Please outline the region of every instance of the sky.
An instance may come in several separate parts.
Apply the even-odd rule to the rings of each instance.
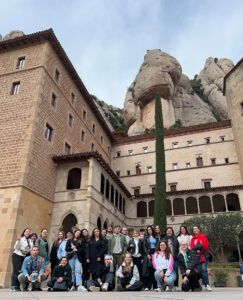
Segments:
[[[47,29],[52,28],[89,92],[108,103],[118,107],[123,108],[126,92],[139,70],[148,49],[160,49],[175,57],[180,63],[185,74],[192,78],[202,70],[207,57],[230,58],[235,64],[243,57],[243,0],[237,0],[137,0],[43,0],[39,1],[31,0],[10,0],[1,2],[0,17],[0,34],[5,35],[12,30],[20,30],[27,34]]]

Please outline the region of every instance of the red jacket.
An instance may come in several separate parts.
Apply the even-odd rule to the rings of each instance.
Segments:
[[[191,241],[191,248],[192,250],[195,245],[196,245],[202,244],[203,246],[203,248],[201,252],[200,253],[200,262],[205,262],[206,260],[204,254],[203,256],[204,251],[208,252],[208,247],[209,243],[207,237],[204,235],[200,233],[196,236],[195,234],[192,238]],[[197,240],[196,244],[195,243],[195,242],[196,238]]]

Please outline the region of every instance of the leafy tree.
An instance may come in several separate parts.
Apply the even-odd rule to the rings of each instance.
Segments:
[[[182,127],[182,122],[179,118],[178,120],[176,120],[175,124],[169,127],[169,129],[171,129],[182,128],[183,126]]]
[[[163,122],[162,107],[160,95],[156,93],[155,108],[155,121],[156,143],[156,184],[155,195],[154,218],[154,225],[159,225],[162,231],[164,231],[166,227],[167,223],[166,216],[166,187],[165,164],[164,141],[164,129]]]

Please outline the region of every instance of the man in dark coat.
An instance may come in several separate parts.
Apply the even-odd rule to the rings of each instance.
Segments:
[[[197,291],[201,291],[202,289],[199,283],[199,279],[201,274],[200,255],[196,255],[196,251],[203,247],[203,245],[199,245],[195,246],[192,250],[188,249],[188,245],[187,242],[182,242],[181,245],[181,249],[182,249],[179,255],[178,256],[178,263],[182,276],[182,290],[185,291],[190,291],[188,290]]]

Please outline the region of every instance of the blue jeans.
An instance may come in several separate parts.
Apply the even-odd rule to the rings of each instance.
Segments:
[[[167,283],[166,283],[169,287],[171,290],[174,286],[174,283],[177,277],[175,272],[173,270],[168,277],[167,279]],[[161,271],[157,270],[156,270],[154,274],[155,278],[156,279],[158,288],[161,288],[164,283],[164,278],[161,278],[160,275]]]
[[[202,268],[202,281],[205,286],[209,284],[208,272],[207,271],[208,260],[207,260],[201,264]]]
[[[72,270],[72,279],[73,283],[76,282],[76,286],[82,285],[82,280],[81,271],[82,265],[78,259],[76,254],[69,260],[69,264]]]

